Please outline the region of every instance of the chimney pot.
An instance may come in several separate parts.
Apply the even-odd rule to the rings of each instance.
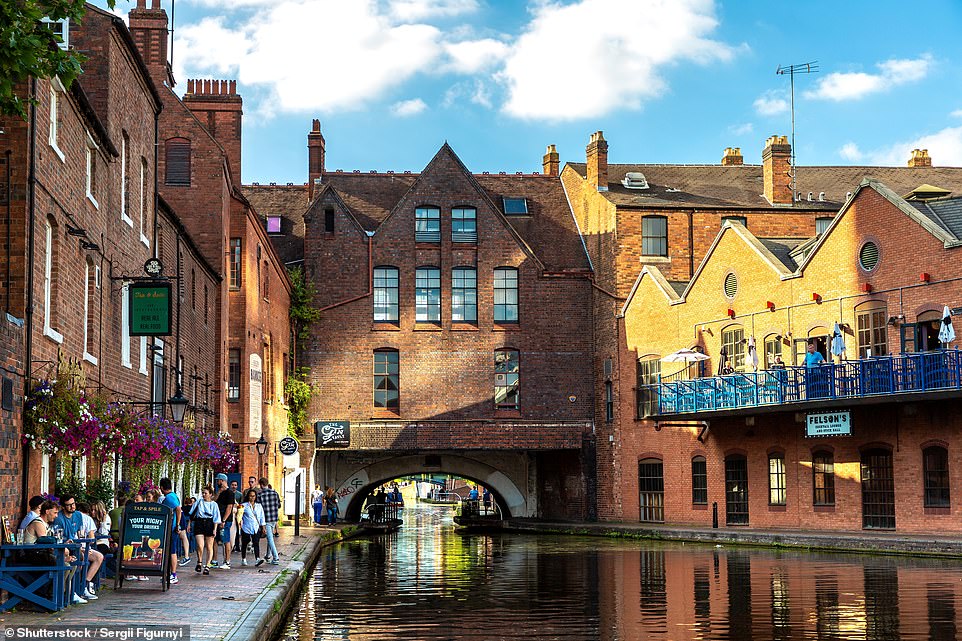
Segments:
[[[556,144],[549,144],[543,157],[543,174],[550,176],[559,176],[560,157],[556,149]]]
[[[721,161],[722,166],[738,166],[743,165],[743,156],[741,155],[740,148],[735,148],[729,147],[725,148],[723,157]]]
[[[768,138],[762,154],[764,193],[765,198],[774,205],[785,204],[791,204],[794,200],[791,188],[791,147],[786,136],[773,135]]]
[[[930,167],[933,165],[927,149],[914,149],[908,163],[908,167]]]
[[[587,163],[587,178],[589,183],[599,191],[608,191],[608,163],[607,159],[608,143],[603,136],[603,132],[599,130],[592,134],[586,149]]]

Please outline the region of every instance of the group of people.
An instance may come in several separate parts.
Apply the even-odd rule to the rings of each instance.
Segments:
[[[75,556],[67,549],[64,559],[70,566],[65,576],[66,603],[83,604],[97,598],[95,580],[106,557],[116,555],[122,546],[119,529],[127,502],[158,502],[170,508],[173,514],[170,553],[170,584],[178,584],[177,568],[192,564],[192,555],[196,554],[195,572],[207,576],[214,567],[230,571],[232,549],[240,548],[242,565],[248,565],[248,550],[252,548],[254,565],[279,564],[279,557],[275,541],[281,499],[265,478],[250,477],[243,495],[224,473],[215,476],[216,489],[208,484],[202,489],[200,498],[189,497],[182,503],[169,478],[160,478],[159,489],[153,488],[129,498],[120,496],[117,507],[108,511],[103,502],[81,503],[70,493],[59,497],[59,502],[38,495],[29,500],[29,510],[20,524],[24,543],[84,542]],[[145,575],[127,575],[126,580],[149,580]],[[75,578],[75,573],[86,566],[84,581]],[[266,538],[266,550],[262,558],[260,544]],[[222,560],[218,563],[216,545],[222,552]]]
[[[327,486],[322,493],[319,485],[316,485],[312,492],[311,497],[313,512],[313,522],[315,526],[328,525],[332,525],[336,524],[338,513],[338,500],[336,492],[332,487]]]

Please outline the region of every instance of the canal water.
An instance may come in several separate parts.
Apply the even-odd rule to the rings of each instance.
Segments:
[[[394,639],[423,641],[556,640],[586,641],[711,640],[953,640],[961,626],[962,563],[940,560],[781,551],[585,537],[455,533],[451,508],[418,505],[405,508],[404,525],[398,533],[371,539],[356,539],[324,550],[298,608],[280,638],[286,641],[378,641]]]

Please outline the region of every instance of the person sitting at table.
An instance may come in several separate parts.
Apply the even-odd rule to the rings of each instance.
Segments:
[[[18,530],[25,530],[30,523],[40,516],[39,512],[39,508],[45,501],[44,497],[40,495],[36,495],[30,499],[28,504],[29,510],[23,518],[19,526]]]
[[[735,373],[735,371],[732,367],[731,365],[726,363],[723,367],[721,373],[723,375],[730,375]]]
[[[62,498],[63,511],[55,520],[55,524],[63,530],[65,542],[78,542],[87,531],[84,522],[83,514],[78,511],[78,505],[75,496],[68,494]],[[87,571],[85,577],[85,587],[82,595],[75,595],[89,600],[98,598],[94,592],[93,579],[96,575],[103,561],[103,555],[95,549],[81,548],[81,559],[85,555],[88,562]]]
[[[780,354],[776,355],[773,363],[771,364],[770,369],[785,369],[786,366]]]
[[[29,545],[34,545],[50,536],[49,531],[50,527],[58,517],[59,506],[55,501],[45,500],[39,507],[38,516],[31,521],[24,530],[24,544]],[[67,548],[64,552],[64,561],[71,566],[64,576],[65,586],[69,591],[71,604],[86,604],[88,601],[82,597],[73,593],[71,588],[73,575],[76,569],[72,564],[78,559]],[[38,565],[42,563],[37,561]]]

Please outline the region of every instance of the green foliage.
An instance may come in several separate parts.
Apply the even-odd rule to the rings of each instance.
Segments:
[[[296,438],[302,436],[307,426],[308,420],[308,410],[314,389],[307,381],[308,368],[298,368],[289,378],[285,390],[288,409],[288,434]]]
[[[59,48],[57,39],[46,25],[41,22],[44,17],[54,20],[69,19],[72,25],[78,23],[85,13],[85,0],[16,0],[0,2],[0,82],[0,115],[17,115],[26,119],[26,104],[36,101],[34,97],[19,95],[16,91],[19,85],[31,77],[46,78],[57,76],[67,88],[82,71],[81,66],[85,58],[74,50],[63,50]],[[115,5],[115,0],[106,0],[111,10]]]
[[[113,506],[114,493],[113,486],[108,480],[101,478],[95,478],[87,480],[85,494],[88,502],[102,501],[109,510]]]
[[[289,314],[296,342],[306,340],[310,335],[310,326],[320,318],[320,311],[313,306],[316,289],[314,283],[308,279],[300,267],[295,267],[288,270],[289,275],[292,285],[291,305]]]
[[[57,481],[56,486],[56,495],[62,498],[66,496],[75,496],[78,502],[86,501],[86,486],[85,481],[81,478],[73,476],[66,476]]]

